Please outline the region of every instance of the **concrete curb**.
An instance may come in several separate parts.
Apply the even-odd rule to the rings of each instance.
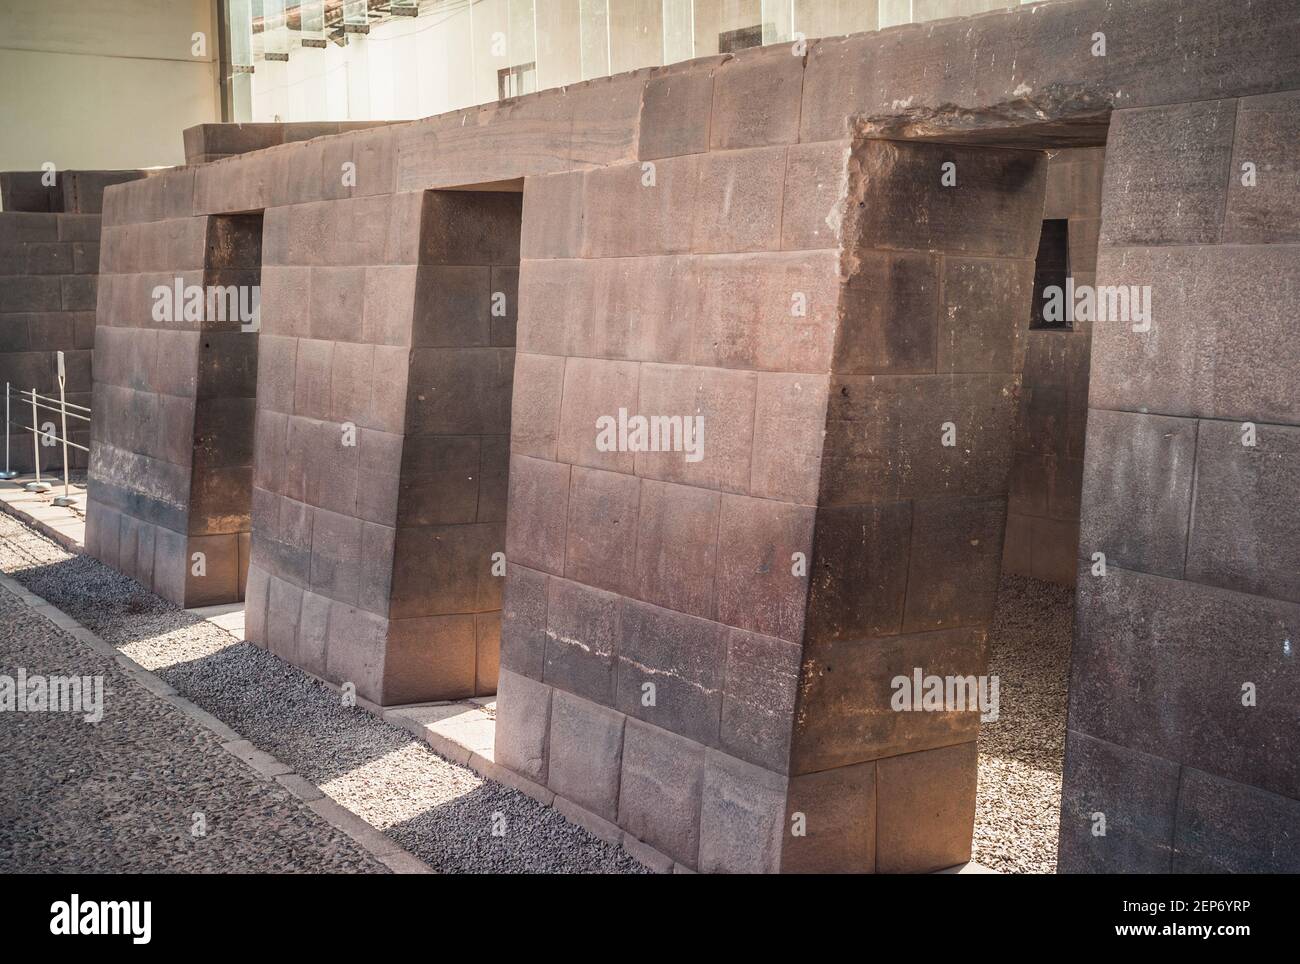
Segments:
[[[388,724],[405,731],[426,744],[438,755],[449,762],[468,768],[481,777],[512,788],[546,806],[557,810],[568,822],[580,827],[605,842],[623,849],[649,869],[657,873],[695,873],[691,869],[676,863],[673,859],[604,818],[536,783],[498,764],[493,760],[409,717],[403,712],[430,705],[471,705],[470,701],[454,701],[444,704],[411,704],[382,707],[357,695],[356,706]],[[308,672],[309,676],[335,692],[341,692],[339,685]]]
[[[395,873],[435,873],[430,867],[363,819],[325,796],[316,786],[270,754],[259,749],[214,716],[181,695],[165,681],[110,645],[67,614],[31,592],[10,576],[0,573],[0,588],[10,593],[30,609],[70,635],[98,654],[115,660],[128,677],[177,709],[216,737],[224,750],[244,762],[261,779],[278,783],[329,824],[351,838],[358,846]],[[21,519],[27,525],[39,527],[28,519]]]
[[[68,535],[45,522],[0,499],[0,510],[30,528],[59,545],[67,551],[75,555],[83,554],[84,546]]]

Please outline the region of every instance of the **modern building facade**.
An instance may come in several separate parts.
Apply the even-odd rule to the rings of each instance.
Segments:
[[[1075,461],[1079,473],[1077,607],[1060,855],[1063,871],[1300,870],[1297,663],[1300,410],[1294,330],[1300,227],[1294,145],[1300,118],[1300,3],[1067,0],[975,17],[722,53],[404,123],[333,132],[283,123],[187,131],[189,166],[107,189],[100,269],[88,550],[181,604],[246,598],[249,639],[381,705],[498,692],[496,761],[591,819],[615,824],[684,867],[708,871],[927,871],[969,858],[979,711],[897,712],[890,681],[898,675],[980,676],[1005,540],[1017,537],[1008,499],[1043,499],[1048,521],[1070,522],[1069,481],[1033,483],[1033,455]],[[163,324],[152,317],[150,292],[175,280],[261,286],[260,330],[207,313]],[[700,445],[637,445],[633,416],[701,423]],[[1049,280],[1072,277],[1109,307],[1036,316]],[[1066,353],[1062,384],[1027,402],[1021,387],[1035,354]],[[1089,370],[1085,419],[1077,377]]]

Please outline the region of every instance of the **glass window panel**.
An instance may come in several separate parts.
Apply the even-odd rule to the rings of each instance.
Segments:
[[[663,61],[663,6],[661,0],[612,0],[609,4],[609,25],[610,73],[616,74],[644,67],[661,65]]]
[[[793,0],[793,16],[794,30],[805,38],[830,37],[878,29],[877,4],[862,0]]]
[[[663,62],[667,64],[694,58],[694,0],[663,0]]]
[[[694,56],[698,57],[733,52],[762,43],[762,0],[694,0]]]
[[[763,0],[761,12],[762,26],[762,41],[763,45],[788,42],[794,39],[794,17],[792,0]]]
[[[535,35],[537,72],[539,89],[568,85],[582,80],[582,0],[534,0],[536,26]]]
[[[580,44],[581,78],[585,80],[606,76],[610,73],[610,48],[608,0],[580,0]]]
[[[878,11],[879,28],[883,28],[912,22],[912,0],[879,0]]]

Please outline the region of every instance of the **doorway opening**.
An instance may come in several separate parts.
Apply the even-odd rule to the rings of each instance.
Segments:
[[[1092,323],[1044,316],[1051,286],[1070,291],[1095,284],[1105,147],[1089,146],[1050,152],[1041,236],[1034,271],[1033,305],[1022,325],[1024,353],[1020,401],[1015,424],[1001,577],[989,637],[987,674],[1000,680],[999,719],[980,726],[979,773],[973,860],[999,871],[1055,872],[1077,564]]]
[[[185,600],[187,607],[203,607],[243,601],[249,562],[257,368],[263,216],[261,211],[213,216],[208,219],[203,278],[205,302],[199,341],[193,419],[193,454],[190,496]]]

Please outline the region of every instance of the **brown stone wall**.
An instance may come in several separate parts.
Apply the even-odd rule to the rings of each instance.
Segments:
[[[1026,351],[1012,467],[1003,570],[1066,585],[1074,585],[1078,538],[1092,322],[1077,320],[1071,330],[1032,329],[1027,317],[1015,320],[1025,329]],[[1069,273],[1076,285],[1094,285],[1101,206],[1104,147],[1057,151],[1050,157],[1043,219],[1067,219],[1069,243]]]
[[[51,398],[58,398],[57,352],[65,353],[65,397],[70,405],[91,406],[91,357],[94,341],[96,293],[99,258],[102,195],[105,185],[144,176],[136,171],[104,172],[56,171],[52,186],[43,172],[0,172],[0,353],[0,392],[7,381],[11,385],[9,466],[24,474],[34,470],[30,403],[23,405],[16,393],[33,390]],[[42,472],[53,477],[62,472],[62,445],[41,447]],[[91,426],[81,419],[68,417],[68,438],[77,445],[88,446]],[[57,436],[62,434],[58,413],[38,408],[37,425],[53,422]],[[85,469],[87,454],[70,445],[67,458],[70,468]]]
[[[960,858],[968,843],[974,732],[962,720],[895,721],[897,731],[856,715],[837,733],[829,665],[865,684],[889,655],[968,666],[988,613],[1011,462],[1017,321],[1025,312],[1001,283],[1031,258],[1043,192],[1038,154],[1011,161],[994,148],[1096,143],[1109,113],[1247,98],[1300,86],[1295,0],[1256,0],[1248,16],[1225,16],[1219,4],[1154,0],[1139,6],[1083,0],[809,44],[806,57],[785,46],[632,74],[415,122],[261,149],[108,191],[114,258],[156,259],[152,224],[262,211],[267,325],[259,359],[249,634],[292,660],[384,700],[393,666],[389,619],[361,601],[393,592],[396,570],[368,562],[366,532],[383,537],[406,484],[439,492],[464,533],[500,522],[478,516],[490,481],[481,468],[473,522],[460,479],[438,480],[403,459],[414,416],[441,412],[418,438],[476,437],[482,454],[502,432],[494,383],[505,352],[487,352],[457,386],[484,409],[460,426],[467,403],[411,407],[414,348],[365,331],[372,319],[414,317],[427,190],[524,186],[518,343],[513,399],[496,761],[552,789],[561,809],[651,844],[683,865],[714,871],[843,866],[917,870]],[[1116,352],[1115,384],[1141,383],[1153,401],[1113,405],[1129,419],[1173,391],[1172,418],[1211,419],[1233,398],[1273,425],[1287,421],[1287,342],[1253,332],[1217,369],[1205,363],[1225,336],[1222,312],[1190,328],[1170,327],[1169,355]],[[1152,178],[1115,174],[1116,145],[1106,167],[1118,198],[1134,184],[1149,192],[1116,240],[1160,265],[1222,266],[1268,334],[1288,290],[1260,281],[1260,265],[1287,266],[1280,236],[1259,244],[1255,275],[1237,269],[1242,243],[1158,242],[1169,224],[1201,226],[1207,206],[1168,204]],[[172,464],[116,423],[91,482],[122,486],[123,507],[92,501],[91,526],[119,540],[119,519],[172,511],[172,474],[188,494],[193,453]],[[596,449],[596,420],[619,411],[705,416],[705,457]],[[1109,744],[1140,681],[1107,653],[1078,677],[1075,731]],[[1164,620],[1189,610],[1184,599],[1099,595],[1089,611],[1187,648],[1190,664],[1217,671],[1211,646]],[[1224,592],[1287,595],[1281,570],[1189,541],[1185,551]],[[147,343],[118,334],[102,343],[107,385],[160,396]],[[1192,780],[1198,851],[1223,860],[1239,845],[1209,782]],[[1131,789],[1131,821],[1169,819],[1160,794],[1071,752],[1083,787]],[[1281,791],[1288,764],[1265,746],[1204,774]],[[414,619],[475,614],[475,689],[491,592],[458,567],[468,605]],[[407,360],[363,380],[337,358],[383,347]],[[924,172],[946,150],[958,151],[959,194],[944,196]],[[786,837],[792,800],[837,801],[813,813],[808,845]],[[131,299],[100,310],[99,329],[152,328]],[[1280,231],[1272,209],[1241,196],[1240,230]],[[1203,540],[1241,512],[1223,498],[1194,515]],[[451,368],[492,344],[438,344],[425,362]],[[368,422],[356,422],[365,455],[333,447],[364,395]],[[983,149],[878,143],[920,137],[985,144]],[[1268,465],[1258,468],[1258,507],[1274,506]],[[1096,637],[1141,653],[1151,644],[1109,631]],[[942,421],[956,423],[957,451],[939,445]],[[1112,38],[1107,58],[1089,54],[1095,31]],[[423,632],[413,667],[439,656]],[[1164,358],[1181,360],[1185,374],[1165,380]],[[1133,471],[1136,489],[1169,476]],[[1134,552],[1176,552],[1157,538]],[[353,186],[337,176],[346,162],[358,165]],[[1294,699],[1280,697],[1270,713],[1294,713]],[[110,405],[111,419],[130,422],[132,409]],[[1287,805],[1258,795],[1258,812]],[[922,224],[918,204],[944,216]],[[1262,662],[1261,681],[1286,671]]]

